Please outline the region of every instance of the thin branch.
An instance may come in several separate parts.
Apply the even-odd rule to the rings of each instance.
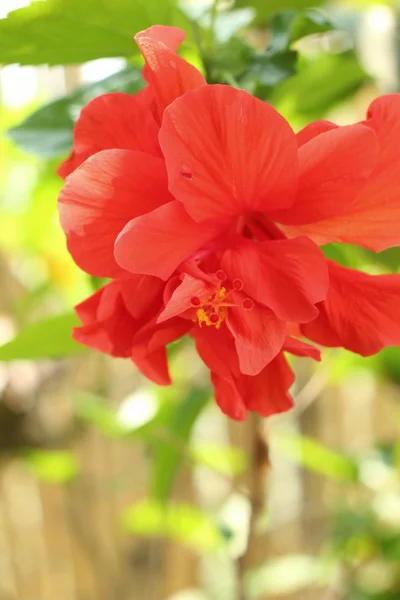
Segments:
[[[251,421],[251,438],[252,442],[251,455],[251,463],[249,477],[249,491],[250,511],[249,528],[247,542],[247,546],[244,554],[237,560],[238,584],[238,600],[248,600],[244,583],[246,570],[252,565],[253,558],[256,554],[257,525],[259,518],[263,511],[266,500],[266,478],[269,466],[269,454],[268,445],[262,433],[261,426],[262,420],[258,415],[252,414],[249,418]]]

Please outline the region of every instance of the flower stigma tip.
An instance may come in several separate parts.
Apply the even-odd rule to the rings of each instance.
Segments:
[[[250,310],[254,307],[254,303],[252,299],[248,298],[246,298],[243,300],[242,307],[246,310]]]
[[[226,274],[223,270],[219,269],[216,273],[216,276],[219,281],[223,282],[227,279],[227,275]]]
[[[230,307],[242,308],[248,311],[254,307],[254,301],[250,298],[245,298],[240,304],[232,303],[229,298],[232,292],[241,290],[243,286],[241,279],[234,279],[232,290],[228,292],[226,288],[221,286],[212,294],[203,299],[196,296],[191,298],[191,306],[196,309],[196,317],[193,321],[198,323],[201,328],[204,323],[207,326],[213,326],[219,329],[226,318],[228,309]],[[220,272],[225,275],[223,271]]]

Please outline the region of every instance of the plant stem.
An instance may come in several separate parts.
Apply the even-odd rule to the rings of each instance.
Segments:
[[[237,563],[238,577],[238,600],[248,600],[244,583],[245,573],[251,567],[256,565],[258,556],[257,547],[257,525],[259,518],[263,511],[266,500],[266,478],[269,465],[269,460],[268,445],[262,433],[261,428],[262,420],[257,414],[250,414],[250,424],[251,448],[251,462],[248,485],[249,489],[250,513],[247,546],[244,554],[239,558]]]

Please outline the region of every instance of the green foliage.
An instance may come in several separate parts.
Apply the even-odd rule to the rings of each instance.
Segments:
[[[79,471],[79,466],[76,457],[71,452],[60,450],[28,450],[23,455],[23,461],[29,468],[39,479],[50,483],[59,484],[67,483],[76,477]]]
[[[16,144],[25,150],[44,158],[57,158],[70,152],[72,144],[72,129],[80,111],[86,103],[96,96],[106,93],[115,92],[134,93],[139,91],[144,85],[140,67],[130,66],[100,81],[81,87],[71,94],[51,102],[43,106],[29,116],[19,125],[9,130],[8,135]]]
[[[155,14],[157,23],[167,25],[173,22],[176,10],[173,0],[97,0],[35,0],[30,6],[16,10],[5,19],[0,20],[0,63],[6,64],[17,63],[24,65],[32,65],[47,64],[52,65],[80,63],[104,57],[130,57],[138,51],[133,39],[134,33],[155,24]]]
[[[160,423],[162,429],[159,437],[152,445],[152,462],[149,487],[152,498],[158,501],[165,501],[170,494],[176,473],[185,457],[185,448],[196,420],[210,399],[209,390],[192,388],[182,400],[167,407]]]
[[[124,528],[131,534],[149,537],[164,537],[192,547],[200,551],[216,552],[225,544],[224,536],[208,515],[190,505],[173,503],[161,504],[153,500],[146,500],[131,507],[124,512],[123,519]]]
[[[273,444],[277,451],[300,464],[307,469],[334,480],[350,482],[356,482],[358,479],[358,466],[357,462],[345,454],[331,449],[308,437],[299,435],[292,433],[280,431],[273,436]]]
[[[257,17],[256,23],[261,26],[265,26],[267,19],[270,15],[279,11],[284,11],[288,9],[302,10],[310,6],[310,0],[272,0],[267,2],[264,0],[236,0],[236,6],[239,8],[246,7],[250,7],[255,9]],[[315,0],[312,4],[312,6],[318,6],[322,4],[322,0]]]
[[[326,579],[325,572],[325,566],[321,560],[314,556],[299,554],[292,554],[271,560],[266,565],[248,572],[245,581],[249,600],[262,600],[266,595],[281,596],[285,596],[321,584]]]
[[[299,55],[298,51],[293,49],[293,44],[299,40],[313,34],[326,32],[334,29],[334,24],[322,13],[316,10],[288,10],[272,15],[269,20],[269,25],[271,32],[271,40],[264,53],[255,55],[249,69],[248,78],[256,82],[260,88],[256,94],[260,96],[270,94],[274,86],[293,76],[297,71],[297,67]]]
[[[13,340],[0,347],[0,361],[8,361],[24,359],[30,359],[35,360],[49,358],[60,358],[66,356],[78,355],[86,352],[86,348],[72,340],[71,333],[73,327],[80,324],[74,313],[68,313],[51,317],[29,324],[22,328]]]
[[[87,392],[79,392],[75,395],[74,402],[74,413],[78,421],[84,424],[93,426],[103,434],[109,437],[116,438],[124,437],[128,431],[119,423],[116,412],[106,402],[104,398]]]
[[[282,102],[285,107],[289,106],[291,111],[310,120],[323,117],[329,109],[346,99],[370,79],[360,65],[354,51],[349,50],[338,54],[321,54],[312,59],[304,60],[295,76],[285,81],[275,89],[272,95],[272,101],[279,106]]]
[[[241,449],[230,447],[226,447],[214,444],[203,444],[195,444],[190,450],[190,454],[195,461],[226,477],[233,476],[237,476],[242,474],[248,469],[248,462],[247,457]]]

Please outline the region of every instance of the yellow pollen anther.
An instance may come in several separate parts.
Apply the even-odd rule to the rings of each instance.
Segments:
[[[201,301],[201,307],[197,309],[196,313],[199,326],[201,327],[203,323],[207,326],[213,326],[219,329],[226,318],[226,308],[220,304],[226,299],[227,295],[226,287],[221,287],[216,293],[206,298]]]

